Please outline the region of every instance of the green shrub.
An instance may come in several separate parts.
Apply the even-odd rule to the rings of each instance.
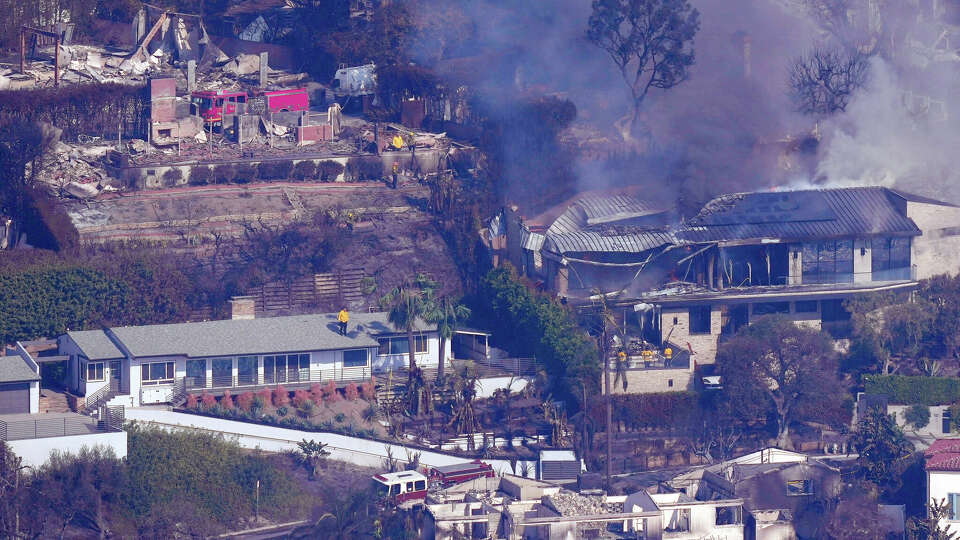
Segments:
[[[346,421],[346,415],[343,413],[338,413],[334,416],[334,420],[338,423],[342,423],[341,424]]]
[[[315,179],[317,176],[317,167],[312,161],[306,160],[297,163],[293,168],[291,175],[293,178],[299,181],[306,181]]]
[[[316,167],[316,178],[323,182],[332,182],[336,180],[338,176],[344,172],[344,166],[335,161],[321,161]]]
[[[894,375],[870,375],[864,377],[866,392],[872,394],[881,394],[886,395],[889,403],[902,405],[913,404],[920,404],[930,406],[950,404],[960,400],[960,379],[941,377],[907,376]]]
[[[214,177],[213,171],[208,166],[194,166],[190,172],[189,183],[192,185],[205,185],[211,183]]]
[[[243,163],[235,166],[234,182],[241,184],[249,183],[257,179],[258,169],[251,164]]]
[[[917,429],[923,428],[929,424],[930,418],[930,411],[928,406],[919,404],[913,404],[905,412],[905,418],[908,424]]]
[[[277,408],[277,415],[281,417],[285,417],[288,413],[288,407],[282,406]]]
[[[236,175],[236,171],[233,165],[229,164],[222,164],[214,167],[213,171],[212,171],[214,182],[218,184],[229,183],[235,179]]]
[[[348,174],[353,181],[377,180],[383,176],[383,165],[379,158],[372,156],[361,156],[348,159],[346,170]]]
[[[266,180],[283,180],[289,178],[294,167],[292,160],[280,160],[278,161],[267,161],[260,163],[258,168],[259,172],[259,178]]]

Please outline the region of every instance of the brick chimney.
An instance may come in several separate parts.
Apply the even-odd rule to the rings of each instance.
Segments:
[[[231,320],[247,320],[255,318],[255,299],[251,296],[235,296],[230,299],[231,311]]]

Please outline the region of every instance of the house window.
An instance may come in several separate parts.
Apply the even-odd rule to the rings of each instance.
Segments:
[[[142,364],[142,385],[148,385],[171,384],[174,382],[174,362],[160,362],[154,363]]]
[[[690,508],[683,508],[681,509],[676,509],[669,513],[667,521],[664,528],[664,532],[688,532],[690,529]]]
[[[949,519],[953,521],[960,520],[960,494],[956,493],[949,493],[947,497],[948,502],[949,506]]]
[[[873,238],[871,242],[871,269],[873,274],[872,279],[876,281],[903,279],[909,279],[910,255],[911,238]]]
[[[378,339],[379,346],[378,355],[388,355],[409,354],[408,339],[405,337],[392,337],[390,338],[382,338]],[[414,336],[415,353],[420,354],[427,352],[427,339],[422,336]]]
[[[764,302],[762,303],[755,303],[753,306],[753,314],[758,316],[762,315],[778,313],[789,313],[789,302]]]
[[[86,380],[92,382],[105,380],[104,373],[104,362],[94,362],[92,363],[87,363],[85,372],[86,376]]]
[[[426,489],[424,480],[419,480],[415,482],[415,490],[417,491],[421,491]]]
[[[947,434],[951,433],[952,429],[952,414],[949,409],[944,409],[942,415],[942,433]]]
[[[853,242],[849,240],[838,240],[818,243],[811,243],[803,244],[802,273],[803,283],[848,283],[853,281]]]
[[[698,306],[689,308],[689,329],[690,334],[709,334],[711,331],[711,307],[709,306]]]
[[[242,356],[237,358],[237,384],[254,384],[257,379],[257,357],[253,356]]]
[[[729,525],[738,525],[742,523],[742,506],[725,506],[716,508],[716,526]]]
[[[367,367],[367,351],[364,349],[357,349],[355,350],[349,350],[343,351],[343,368],[356,367]]]
[[[801,480],[795,480],[787,481],[787,495],[792,496],[804,496],[813,494],[813,481],[810,479],[803,479]]]
[[[818,305],[817,301],[813,300],[814,301],[797,301],[795,304],[795,308],[797,313],[816,313],[818,310]]]

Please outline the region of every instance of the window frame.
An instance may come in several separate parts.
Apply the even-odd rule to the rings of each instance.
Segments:
[[[85,363],[83,371],[85,381],[90,382],[102,382],[106,380],[105,362],[100,361],[98,362],[88,362]],[[94,369],[94,375],[96,375],[96,366],[99,366],[99,378],[90,378],[90,370],[92,366]]]
[[[141,363],[141,386],[157,386],[171,384],[175,382],[176,371],[174,361],[165,361],[163,362],[155,362]],[[153,374],[153,366],[159,366],[164,365],[164,377],[160,378],[152,378]]]
[[[796,480],[789,480],[785,482],[786,494],[788,496],[811,496],[815,494],[814,482],[813,479],[798,479]],[[796,491],[791,489],[791,486],[798,483],[802,483],[802,491]]]
[[[691,335],[710,335],[712,332],[712,305],[704,305],[702,306],[690,306],[688,309],[688,333]],[[705,314],[706,329],[703,331],[704,315]],[[694,323],[696,319],[697,324]]]
[[[946,498],[947,500],[948,508],[950,513],[947,519],[949,521],[960,521],[960,493],[948,493]]]
[[[350,349],[342,351],[342,360],[341,360],[343,368],[351,368],[368,367],[369,363],[369,355],[366,349]],[[347,353],[355,353],[359,352],[363,353],[363,364],[356,364],[354,363],[348,364]],[[349,362],[355,362],[353,359]]]
[[[378,356],[401,355],[409,354],[409,343],[406,336],[391,336],[387,337],[376,338],[379,344],[377,354]],[[428,337],[421,335],[414,335],[414,354],[425,354],[429,353]],[[394,343],[400,344],[406,342],[407,344],[406,350],[393,350],[397,348]],[[387,352],[383,352],[386,346]]]

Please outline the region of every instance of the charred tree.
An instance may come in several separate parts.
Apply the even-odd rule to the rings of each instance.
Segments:
[[[624,137],[630,140],[637,125],[641,106],[651,88],[669,89],[685,81],[689,76],[689,69],[694,63],[693,39],[699,29],[699,12],[686,0],[594,0],[587,33],[588,38],[610,55],[620,72],[631,93],[632,105],[630,113],[623,124],[619,126]]]
[[[859,53],[849,53],[836,49],[825,50],[816,49],[794,60],[790,69],[789,82],[790,96],[798,111],[804,114],[823,116],[845,111],[854,93],[865,85],[868,72],[867,56]]]

